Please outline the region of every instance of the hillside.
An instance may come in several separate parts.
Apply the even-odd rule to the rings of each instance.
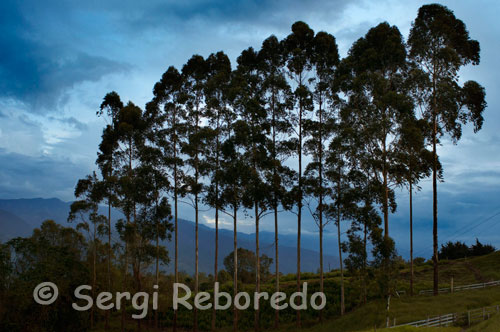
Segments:
[[[0,242],[19,236],[29,236],[34,228],[39,227],[44,220],[51,219],[63,225],[69,225],[66,220],[71,202],[64,202],[55,198],[48,199],[37,198],[33,199],[18,199],[0,200]],[[179,270],[194,274],[195,248],[195,224],[191,221],[179,219]],[[200,223],[199,228],[199,266],[200,272],[213,273],[215,230]],[[280,271],[285,274],[296,272],[296,248],[292,241],[296,236],[280,235]],[[221,229],[219,235],[219,267],[223,268],[223,260],[233,249],[233,233],[228,230]],[[319,265],[319,253],[304,246],[301,250],[302,262],[302,271],[307,272],[316,272]],[[274,258],[274,234],[269,232],[262,232],[260,245],[262,253]],[[255,250],[255,234],[238,233],[238,246],[251,250]],[[325,267],[334,268],[338,266],[338,258],[330,255],[324,255]],[[171,253],[174,249],[174,241],[165,241],[164,244]],[[117,220],[121,215],[119,211],[114,210],[112,214]],[[305,242],[312,243],[313,237],[305,235]],[[172,272],[174,267],[168,266],[167,271]],[[106,214],[107,210],[103,208],[102,214]],[[274,265],[270,268],[274,271]]]
[[[390,314],[391,323],[395,318],[398,325],[435,316],[451,313],[463,313],[469,310],[490,306],[500,305],[500,286],[481,289],[462,291],[451,294],[442,294],[437,297],[424,295],[418,295],[411,297],[407,295],[395,296],[391,299]],[[453,274],[455,286],[500,280],[500,251],[488,255],[474,258],[451,261],[441,261],[440,266],[440,288],[448,288]],[[374,325],[379,329],[385,325],[386,313],[386,302],[381,299],[374,299],[365,305],[361,305],[342,317],[332,318],[322,325],[314,324],[303,330],[309,332],[373,331]],[[419,290],[432,288],[432,267],[429,263],[416,268],[416,281],[415,288],[417,294]],[[487,321],[474,326],[470,331],[483,331],[480,326],[485,326],[484,331],[500,331],[499,322],[500,318],[496,317],[491,322]],[[408,289],[408,270],[402,268],[398,282],[399,289]],[[461,331],[461,329],[450,328],[446,329],[429,329],[429,331],[444,332]],[[390,331],[426,331],[426,329],[390,329]],[[281,331],[287,331],[284,327]]]

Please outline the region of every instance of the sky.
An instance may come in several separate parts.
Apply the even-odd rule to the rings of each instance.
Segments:
[[[315,31],[327,31],[335,36],[342,57],[346,55],[351,45],[371,28],[384,21],[397,26],[406,38],[422,1],[355,1],[271,0],[241,1],[116,1],[22,1],[2,0],[0,4],[0,199],[14,198],[55,197],[70,202],[76,181],[94,170],[97,149],[105,122],[95,114],[104,96],[109,91],[117,91],[125,102],[129,100],[142,107],[151,99],[153,86],[170,64],[180,68],[194,54],[205,56],[223,49],[233,63],[242,50],[250,46],[259,49],[263,40],[273,34],[280,39],[288,35],[292,24],[299,19],[307,23]],[[481,62],[479,66],[467,67],[461,71],[461,80],[476,80],[485,87],[488,106],[484,114],[485,122],[482,130],[475,135],[468,126],[457,146],[445,139],[438,150],[444,169],[444,182],[438,185],[440,242],[451,240],[463,240],[470,244],[475,237],[500,247],[500,215],[496,215],[500,210],[500,98],[497,93],[500,89],[498,62],[500,29],[497,20],[500,2],[493,1],[443,1],[466,25],[472,38],[481,43]],[[432,243],[432,195],[430,180],[421,182],[422,190],[415,195],[415,254],[430,257]],[[397,191],[398,211],[390,217],[390,235],[394,237],[403,256],[408,256],[408,194],[404,191]],[[296,222],[294,214],[283,214],[281,232],[291,233],[295,232]],[[331,224],[327,230],[327,251],[335,251],[335,230]],[[240,231],[252,232],[255,223],[248,217],[242,220]],[[304,232],[316,235],[317,229],[310,217],[304,225]],[[202,212],[201,222],[211,225],[213,220],[212,212]],[[192,211],[186,206],[182,207],[183,218],[192,219]],[[265,221],[260,228],[273,231],[273,223]],[[222,227],[230,228],[229,220],[224,220]]]

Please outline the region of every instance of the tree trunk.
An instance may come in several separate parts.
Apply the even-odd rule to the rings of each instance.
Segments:
[[[345,312],[344,286],[343,263],[342,259],[341,238],[341,225],[340,227],[341,219],[341,211],[340,213],[341,205],[340,199],[341,185],[341,175],[340,170],[339,168],[338,181],[338,185],[337,183],[338,188],[337,205],[337,226],[338,240],[339,254],[339,258],[341,277],[341,316],[343,316]]]
[[[409,204],[410,214],[410,296],[413,296],[414,274],[413,259],[413,209],[412,194],[413,188],[412,190],[411,165],[410,163],[410,169],[409,190],[409,197],[410,201]]]
[[[323,159],[322,120],[322,107],[321,96],[320,94],[319,109],[319,154],[319,175],[319,203],[318,207],[319,213],[319,231],[320,271],[320,292],[323,293],[324,291],[324,285],[323,252],[323,171],[322,167],[323,165]],[[319,321],[323,323],[323,309],[321,309],[319,313]]]
[[[174,199],[174,229],[175,247],[174,270],[174,282],[178,284],[178,199],[177,168],[176,159],[177,155],[176,146],[176,142],[174,139]],[[177,330],[177,311],[178,310],[174,309],[173,322],[173,331],[176,332]]]
[[[298,204],[297,226],[298,228],[297,235],[297,292],[300,292],[301,288],[300,281],[301,283],[301,228],[302,206],[302,100],[300,100],[299,105],[299,120],[298,147],[298,166],[299,170],[298,175]],[[300,310],[296,310],[297,327],[300,328],[301,326],[301,315]],[[299,81],[302,85],[302,75],[300,73]]]
[[[388,217],[389,213],[388,208],[388,180],[387,159],[386,142],[384,137],[383,144],[383,174],[384,196],[383,208],[384,220],[384,238],[388,240],[389,234],[389,224]]]
[[[108,227],[108,238],[107,249],[108,253],[107,262],[107,276],[108,288],[108,292],[111,292],[111,197],[108,197],[108,221],[107,219]],[[105,330],[109,330],[109,311],[106,311],[105,318]]]
[[[215,234],[215,247],[214,270],[214,286],[218,281],[218,249],[219,215],[219,190],[218,177],[216,173],[215,174]],[[220,167],[219,162],[219,148],[220,150],[219,141],[219,134],[220,128],[219,121],[219,117],[217,114],[217,127],[216,150],[216,168],[215,172],[218,172]],[[215,301],[213,304],[212,312],[211,331],[215,332],[216,328],[216,316]]]
[[[234,235],[233,233],[234,247],[233,258],[234,262],[233,281],[233,290],[234,294],[233,299],[233,332],[237,332],[238,328],[238,312],[236,307],[234,304],[235,298],[237,293],[238,275],[237,271],[238,269],[237,245],[237,208],[236,203],[233,208]]]
[[[218,281],[218,237],[219,227],[218,223],[219,215],[219,210],[216,202],[215,221],[215,250],[214,277],[214,286]],[[212,311],[211,332],[215,332],[216,328],[216,314],[215,303],[214,301]],[[216,194],[218,198],[218,193],[216,188]],[[214,300],[215,302],[215,297]]]
[[[253,204],[255,205],[255,209],[256,231],[256,285],[255,290],[257,293],[260,292],[260,263],[259,240],[259,223],[260,219],[259,214],[258,202],[257,201]],[[256,309],[258,310],[255,310],[255,319],[254,326],[255,332],[258,332],[260,328],[260,319],[259,315],[260,313],[260,309]]]
[[[198,269],[199,257],[199,241],[198,237],[199,229],[198,213],[199,215],[198,202],[198,196],[196,193],[195,198],[195,253],[196,251],[195,258],[195,285],[194,295],[195,297],[199,290],[198,288],[199,286],[199,273]],[[196,306],[193,307],[194,311],[194,327],[193,325],[194,332],[198,332],[198,321],[197,310]]]
[[[107,262],[107,276],[108,288],[108,292],[111,292],[111,197],[111,193],[108,199],[108,218],[107,222],[108,230],[108,238],[107,249],[108,253]],[[109,311],[106,311],[105,316],[105,330],[109,330]]]
[[[275,92],[273,88],[272,97],[272,139],[273,169],[273,205],[274,215],[275,237],[275,289],[276,293],[279,292],[280,285],[279,280],[279,259],[278,236],[278,205],[277,190],[278,192],[277,183],[277,176],[276,165],[277,161],[276,148],[276,122],[275,99]],[[275,320],[274,325],[275,329],[279,329],[279,310],[275,309]]]
[[[156,285],[159,286],[159,223],[157,218],[156,220],[156,269],[155,274],[156,278]],[[157,308],[155,312],[155,328],[158,329],[158,312],[159,308]],[[158,205],[158,201],[156,198],[155,202],[155,206],[156,214],[157,216]]]
[[[92,291],[92,297],[95,302],[95,298],[96,278],[96,254],[97,256],[96,247],[96,227],[94,223],[93,236],[93,264]],[[94,326],[94,306],[93,307],[92,305],[90,314],[91,326],[91,330]]]
[[[364,225],[364,231],[363,250],[363,254],[364,252],[363,259],[363,303],[366,304],[367,302],[367,273],[366,269],[367,261],[367,220],[365,220]]]
[[[436,297],[438,294],[438,282],[439,284],[438,275],[438,224],[437,216],[438,218],[437,205],[437,117],[435,108],[436,106],[435,96],[434,95],[433,134],[433,293]]]

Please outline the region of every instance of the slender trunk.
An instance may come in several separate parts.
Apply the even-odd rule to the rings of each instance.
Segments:
[[[217,173],[219,170],[220,165],[219,164],[219,148],[220,150],[219,141],[219,134],[220,128],[219,121],[219,117],[217,114],[217,126],[216,149],[216,158],[215,181],[215,247],[214,270],[214,286],[218,281],[218,249],[219,215],[219,186]],[[215,332],[216,328],[216,316],[215,301],[213,305],[212,312],[211,331]]]
[[[125,236],[124,261],[124,273],[123,280],[122,291],[126,291],[127,285],[128,260],[128,245],[129,240],[127,236]],[[132,146],[131,139],[129,139],[129,148],[128,155],[129,153],[128,159],[129,157],[128,164],[129,167],[128,172],[130,178],[132,175]],[[125,332],[125,304],[120,311],[122,311],[121,316],[121,328],[122,332]],[[127,202],[128,207],[127,210],[126,222],[128,226],[131,222],[130,220],[131,216],[130,215],[129,202]],[[135,214],[134,216],[134,222],[135,220]]]
[[[337,206],[337,225],[339,257],[340,268],[341,276],[341,282],[340,280],[341,288],[341,315],[344,315],[345,311],[344,287],[343,262],[342,260],[341,237],[341,225],[340,227],[341,219],[341,204],[340,200],[341,196],[341,173],[339,168],[338,176],[338,180],[337,187],[338,185]]]
[[[195,196],[195,286],[194,295],[196,296],[199,290],[199,273],[198,269],[199,263],[199,220],[198,192],[199,170],[199,158],[198,154],[199,148],[198,144],[196,145],[195,166],[195,183],[196,187]],[[194,306],[194,324],[193,328],[194,332],[198,332],[198,313],[197,308],[198,307]],[[198,131],[198,127],[199,121],[198,116],[196,116],[195,134],[197,137]],[[197,109],[197,115],[198,113],[198,107]],[[196,140],[198,139],[196,136]]]
[[[365,219],[364,227],[364,231],[363,250],[363,303],[366,304],[367,300],[367,275],[366,271],[367,259],[367,222]]]
[[[275,260],[276,258],[275,265],[275,286],[276,292],[279,292],[280,288],[280,280],[279,265],[278,232],[278,212],[277,205],[275,205],[274,208],[274,215],[275,237]],[[279,329],[279,310],[275,309],[275,321],[274,325],[275,329]]]
[[[320,274],[320,292],[323,293],[324,291],[324,281],[323,258],[323,171],[323,152],[322,121],[322,107],[321,96],[320,94],[319,109],[319,144],[318,149],[319,169],[318,173],[319,177],[319,203],[318,207],[319,217],[319,236]],[[319,321],[323,323],[323,309],[321,309],[319,313]]]
[[[237,206],[236,203],[233,207],[233,212],[234,232],[233,237],[234,245],[233,258],[234,262],[233,281],[233,293],[234,291],[233,300],[233,332],[237,332],[238,328],[238,312],[236,307],[234,304],[235,298],[238,291],[237,284],[238,286],[238,272],[237,274],[238,269],[237,240]]]
[[[198,195],[196,192],[195,199],[195,249],[196,253],[195,258],[195,285],[194,295],[195,297],[199,290],[198,288],[199,286],[199,273],[198,269],[199,257],[199,240],[198,238],[199,228],[198,213],[199,215],[198,202]],[[194,308],[194,331],[197,332],[198,330],[198,322],[197,309],[195,305]]]
[[[301,251],[301,228],[302,206],[302,99],[299,102],[299,117],[298,150],[298,170],[299,168],[298,177],[298,204],[297,227],[298,227],[297,234],[297,292],[300,292],[301,288],[300,282],[301,276]],[[297,327],[300,328],[301,326],[301,317],[300,310],[296,310]],[[300,74],[299,78],[300,86],[302,83],[302,74]]]
[[[413,212],[412,191],[413,191],[412,186],[412,169],[411,164],[410,162],[409,173],[410,171],[409,182],[409,195],[410,203],[409,201],[410,217],[410,296],[413,296],[414,274],[413,257]]]
[[[92,297],[94,301],[95,299],[96,277],[96,254],[97,256],[96,249],[96,228],[94,224],[93,235],[93,269],[92,290]],[[92,305],[91,310],[90,316],[91,324],[91,330],[94,326],[94,308]]]
[[[433,295],[438,296],[438,287],[439,283],[438,268],[438,226],[437,183],[437,110],[437,98],[436,94],[437,88],[437,76],[436,78],[437,66],[436,61],[433,61],[432,84],[433,82],[432,95],[432,110],[433,132],[432,136],[433,154]]]
[[[387,157],[386,142],[384,137],[383,144],[383,174],[384,196],[383,208],[384,220],[384,237],[386,240],[389,236],[389,227],[388,214],[389,216],[388,207],[388,196],[389,192],[388,187],[388,178],[387,161]]]
[[[108,253],[107,262],[107,276],[108,288],[108,292],[111,292],[111,198],[109,195],[108,200],[108,218],[107,222],[108,230],[108,238],[107,249]],[[105,316],[105,330],[109,330],[109,311],[106,311]]]
[[[128,261],[128,243],[127,238],[125,238],[124,249],[124,272],[122,286],[122,292],[125,292],[127,287],[127,281]],[[121,315],[121,332],[125,332],[125,306],[126,305],[122,304]],[[130,216],[128,212],[127,214],[127,224],[128,224],[130,220]]]
[[[136,264],[137,265],[136,272],[136,285],[138,292],[141,292],[141,280],[140,271],[141,265],[140,260],[138,257]],[[137,322],[137,329],[139,332],[141,331],[141,327],[142,319],[138,319]]]
[[[433,174],[433,292],[436,297],[438,294],[438,282],[439,284],[438,275],[438,237],[437,214],[437,153],[436,148],[437,142],[437,124],[436,113],[433,116]]]
[[[277,183],[277,176],[276,165],[277,161],[276,148],[276,121],[275,98],[275,92],[273,88],[272,95],[272,102],[271,106],[272,110],[272,147],[273,169],[273,208],[274,212],[275,240],[275,290],[277,294],[279,291],[279,261],[278,238],[278,203],[277,190],[278,192]],[[279,310],[275,309],[275,320],[274,325],[275,329],[279,329]]]
[[[260,292],[260,263],[259,240],[259,220],[260,222],[258,203],[257,201],[254,202],[255,208],[256,231],[256,263],[255,261],[256,267],[256,285],[255,290],[257,293]],[[256,332],[258,332],[260,328],[260,321],[259,317],[260,311],[258,308],[256,311],[255,309],[255,317],[254,328]]]
[[[218,223],[219,215],[219,210],[216,202],[215,219],[215,250],[214,277],[214,286],[218,281],[218,235],[219,227]],[[211,329],[212,332],[215,332],[216,328],[216,316],[215,301],[213,304],[212,314]],[[216,195],[218,195],[217,190],[216,188]]]
[[[108,292],[111,292],[111,208],[112,196],[111,189],[109,186],[108,201],[108,216],[107,220],[108,232],[108,238],[107,249],[108,253],[107,262],[107,272]],[[108,185],[110,184],[109,180],[110,180],[112,175],[113,169],[113,153],[111,153],[110,158],[110,165],[108,177]],[[105,330],[109,330],[109,317],[110,313],[108,309],[105,314]]]
[[[156,220],[156,269],[155,274],[156,278],[155,282],[158,287],[159,287],[159,230],[159,223],[157,219]],[[159,311],[158,307],[155,311],[155,328],[158,329],[158,309]],[[158,201],[159,200],[155,199],[155,204],[156,216],[158,213]]]
[[[177,154],[177,146],[176,133],[174,133],[174,138],[173,142],[174,148],[173,147],[174,161],[174,221],[174,240],[175,244],[174,273],[174,282],[177,283],[179,282],[178,277],[178,187],[177,160],[176,162]],[[176,332],[177,330],[177,311],[178,310],[174,309],[173,322],[173,331]],[[174,113],[174,125],[176,125],[175,112]]]

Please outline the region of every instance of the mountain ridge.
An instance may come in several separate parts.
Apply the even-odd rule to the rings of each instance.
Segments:
[[[38,228],[44,220],[51,219],[64,226],[75,226],[66,222],[71,203],[55,198],[35,198],[27,199],[0,199],[0,240],[4,242],[14,237],[20,236],[25,237],[30,235],[34,228]],[[179,217],[179,270],[192,274],[194,270],[195,256],[195,223]],[[199,271],[209,274],[214,272],[214,251],[215,229],[199,222]],[[279,234],[280,272],[287,274],[296,272],[296,260],[297,248],[291,244],[296,235]],[[223,268],[223,260],[233,249],[233,232],[226,229],[219,229],[219,269]],[[301,249],[302,267],[302,272],[316,272],[319,267],[319,252],[303,246]],[[260,243],[261,253],[274,259],[274,233],[265,231],[259,233],[261,239]],[[250,250],[255,250],[255,233],[238,233],[238,246]],[[325,269],[338,267],[338,257],[324,254]],[[164,241],[163,243],[171,254],[174,248],[174,241]],[[165,269],[169,272],[173,272],[173,264],[169,264]],[[115,221],[120,212],[114,209],[113,213]],[[270,268],[274,272],[274,263]]]

